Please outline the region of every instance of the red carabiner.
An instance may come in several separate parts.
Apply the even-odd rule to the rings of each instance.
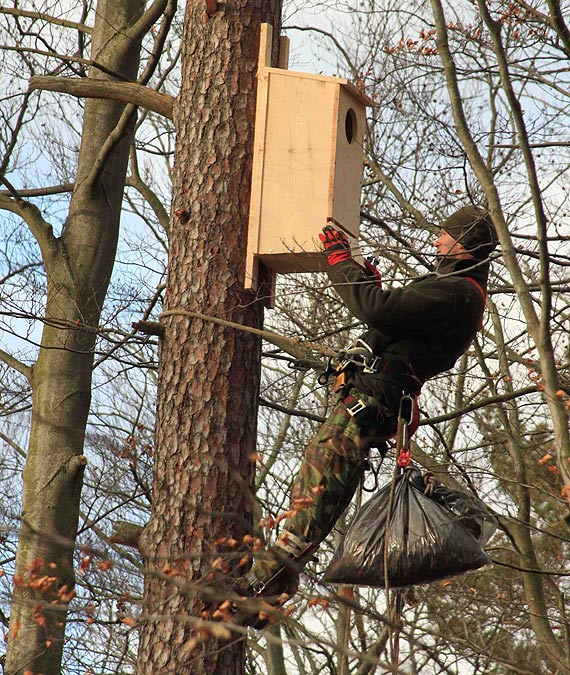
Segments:
[[[399,454],[397,461],[398,465],[402,468],[405,468],[409,466],[411,462],[410,455],[410,449],[402,449]]]

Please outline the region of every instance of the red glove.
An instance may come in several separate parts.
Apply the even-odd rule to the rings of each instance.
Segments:
[[[348,239],[344,233],[340,232],[328,224],[323,229],[323,233],[318,235],[321,241],[328,257],[328,262],[330,266],[334,265],[345,260],[352,260],[350,245]]]
[[[382,279],[380,271],[376,267],[377,263],[377,259],[372,257],[366,257],[364,260],[366,272],[371,279],[378,288],[382,289]]]

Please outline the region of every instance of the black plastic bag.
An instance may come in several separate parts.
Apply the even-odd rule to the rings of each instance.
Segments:
[[[480,500],[466,493],[451,490],[440,484],[436,486],[431,497],[424,494],[424,484],[420,471],[409,467],[398,477],[394,492],[391,521],[388,530],[388,581],[390,587],[399,587],[430,582],[478,568],[492,562],[482,548],[496,527],[494,520]],[[323,582],[353,584],[380,587],[385,587],[384,564],[386,525],[390,488],[387,484],[359,510],[348,529],[324,575]]]

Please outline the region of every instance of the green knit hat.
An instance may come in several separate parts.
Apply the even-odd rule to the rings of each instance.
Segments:
[[[485,260],[497,246],[498,239],[494,225],[487,211],[473,206],[468,206],[460,209],[444,220],[441,226],[446,231],[469,253],[478,260]]]

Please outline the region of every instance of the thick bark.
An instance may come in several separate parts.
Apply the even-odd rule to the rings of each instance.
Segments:
[[[5,672],[14,675],[30,671],[47,675],[60,675],[67,609],[74,583],[73,555],[83,471],[86,461],[82,454],[85,428],[89,409],[95,333],[74,326],[97,326],[115,256],[123,190],[133,125],[104,160],[105,168],[96,184],[91,184],[87,179],[96,159],[122,114],[125,104],[93,100],[86,103],[77,178],[68,216],[61,238],[55,239],[49,227],[26,218],[40,245],[48,278],[46,319],[39,356],[32,370],[33,405],[28,453],[24,473],[24,487],[21,530],[16,565],[16,578],[11,610],[10,634]],[[136,77],[140,44],[125,40],[122,29],[142,15],[142,0],[125,0],[119,3],[103,0],[99,2],[94,33],[93,53],[111,69],[132,80]],[[98,71],[91,76],[104,77]]]
[[[233,536],[239,543],[250,528],[252,508],[252,463],[248,457],[256,448],[256,413],[260,368],[260,337],[182,315],[169,314],[163,318],[167,330],[160,350],[159,391],[152,516],[142,542],[148,566],[142,621],[138,668],[140,675],[165,671],[183,673],[243,673],[244,641],[217,644],[195,628],[201,605],[194,584],[205,579],[219,553],[216,540]],[[165,311],[184,308],[258,327],[262,325],[262,304],[243,291],[251,169],[256,73],[260,22],[271,22],[279,35],[280,0],[255,3],[242,0],[208,18],[203,3],[187,3],[182,64],[183,85],[174,110],[177,141],[167,289]]]

